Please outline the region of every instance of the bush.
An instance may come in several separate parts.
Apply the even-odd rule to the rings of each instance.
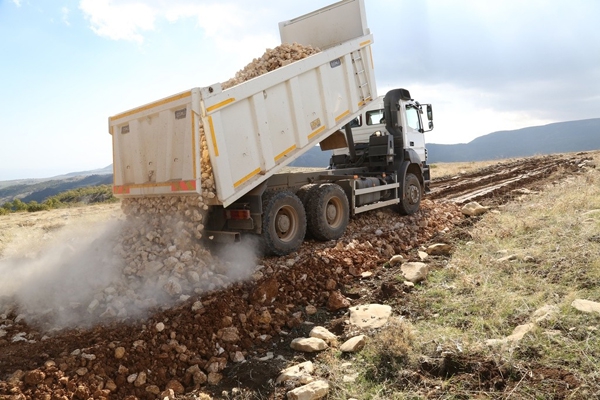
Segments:
[[[118,202],[120,200],[113,196],[111,185],[94,186],[84,187],[60,193],[54,196],[48,198],[42,203],[33,200],[28,203],[24,203],[21,199],[15,199],[11,202],[7,202],[0,206],[0,215],[5,215],[14,212],[23,211],[34,212],[65,207],[74,205]]]
[[[65,206],[62,202],[55,197],[52,197],[47,199],[42,203],[48,206],[51,209],[61,208]]]
[[[116,202],[119,200],[113,196],[111,185],[101,185],[97,186],[93,186],[80,188],[61,193],[46,200],[55,204],[74,204],[111,203]]]
[[[27,211],[30,212],[34,212],[48,210],[51,208],[48,205],[44,204],[37,203],[37,202],[33,200],[27,204]]]
[[[12,210],[16,212],[21,211],[23,211],[27,210],[27,204],[22,201],[19,199],[14,199],[12,203]]]
[[[415,361],[417,356],[413,348],[414,338],[412,332],[412,325],[404,320],[396,319],[390,319],[386,328],[373,337],[367,344],[366,349],[362,352],[363,356],[368,358],[367,366],[364,372],[367,379],[377,382],[384,382],[390,379],[397,379],[398,371],[405,369],[415,368]]]

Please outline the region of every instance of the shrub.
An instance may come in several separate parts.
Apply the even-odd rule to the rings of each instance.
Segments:
[[[22,201],[19,199],[14,199],[12,203],[12,210],[16,212],[21,211],[23,211],[27,210],[27,204]]]
[[[77,204],[82,203],[86,204],[99,203],[109,203],[116,202],[119,200],[113,196],[111,185],[100,185],[98,186],[93,186],[80,188],[61,193],[48,199],[47,201],[51,201],[55,204],[61,203],[62,204]]]
[[[48,206],[48,208],[52,209],[64,207],[65,205],[59,200],[55,197],[52,197],[47,199],[42,203]]]
[[[35,200],[33,200],[27,204],[27,211],[29,212],[33,212],[42,211],[50,209],[49,205],[37,203]]]

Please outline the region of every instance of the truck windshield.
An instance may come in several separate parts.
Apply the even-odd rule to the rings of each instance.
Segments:
[[[421,128],[420,120],[418,114],[418,110],[415,108],[407,105],[406,110],[407,125],[411,128],[416,130],[420,130]]]

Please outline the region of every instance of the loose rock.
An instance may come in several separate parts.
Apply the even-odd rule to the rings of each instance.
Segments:
[[[333,291],[329,297],[328,302],[328,306],[329,310],[334,311],[336,311],[343,308],[347,308],[351,305],[350,301],[346,298],[338,291]]]
[[[276,383],[281,383],[285,381],[297,381],[303,384],[307,384],[314,380],[312,376],[314,370],[314,366],[311,361],[307,361],[287,368],[282,371],[276,381]]]
[[[411,282],[416,283],[420,282],[426,279],[429,269],[426,263],[419,262],[408,262],[401,265],[401,271],[403,275],[407,280]]]
[[[600,314],[600,303],[587,300],[583,299],[575,299],[571,304],[571,306],[582,312],[590,313],[595,312]]]
[[[486,213],[490,210],[488,208],[483,206],[476,202],[471,202],[467,204],[461,209],[461,211],[464,215],[471,216],[478,216]]]
[[[354,325],[361,328],[379,328],[386,324],[392,312],[391,307],[387,305],[373,304],[363,305],[350,308],[350,324]]]
[[[450,254],[452,250],[452,246],[448,244],[444,243],[437,243],[430,246],[426,248],[426,253],[430,255],[448,255]]]
[[[318,338],[323,340],[327,342],[329,344],[331,344],[337,341],[337,336],[325,328],[320,326],[317,326],[313,328],[309,334],[310,337]]]
[[[357,352],[363,349],[366,343],[366,339],[365,335],[360,335],[352,338],[343,343],[340,347],[341,352]]]
[[[316,338],[312,338],[297,338],[293,340],[290,345],[293,350],[299,351],[313,353],[311,352],[321,351],[329,347],[323,339]]]
[[[327,381],[322,380],[318,380],[305,385],[295,389],[287,393],[288,400],[314,400],[322,398],[327,396],[329,389],[329,385]]]

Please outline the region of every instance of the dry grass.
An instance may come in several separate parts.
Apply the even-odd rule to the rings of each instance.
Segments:
[[[330,353],[325,355],[325,362],[321,364],[322,373],[334,386],[329,397],[331,399],[365,398],[364,394],[368,394],[370,399],[382,400],[387,399],[405,399],[403,392],[393,389],[399,386],[408,389],[411,385],[410,378],[413,374],[410,370],[418,359],[418,355],[414,351],[414,344],[413,325],[403,319],[393,317],[384,329],[375,333],[369,339],[364,349],[359,353],[349,355],[340,353]]]
[[[592,169],[547,187],[543,192],[531,195],[487,214],[470,229],[473,240],[457,244],[454,254],[447,264],[433,271],[425,283],[418,287],[413,300],[424,307],[422,316],[413,321],[415,332],[412,340],[388,341],[390,335],[383,332],[372,340],[371,348],[352,361],[354,369],[362,371],[357,382],[336,388],[334,398],[381,399],[436,398],[507,398],[516,399],[593,398],[600,395],[600,315],[580,312],[570,305],[577,298],[600,302],[600,171]],[[533,329],[519,341],[488,345],[486,340],[506,338],[517,326],[533,323]],[[444,374],[432,374],[427,372],[422,359],[441,360],[453,366]],[[501,384],[491,385],[492,378],[477,371],[483,364],[496,373]],[[543,319],[538,311],[546,308],[551,311]],[[415,380],[409,371],[419,371],[420,378]],[[394,357],[397,352],[405,354],[404,358]],[[562,377],[545,376],[551,372]],[[600,156],[596,156],[596,164],[600,166]],[[396,331],[390,336],[402,338]],[[500,260],[511,254],[511,260]]]

